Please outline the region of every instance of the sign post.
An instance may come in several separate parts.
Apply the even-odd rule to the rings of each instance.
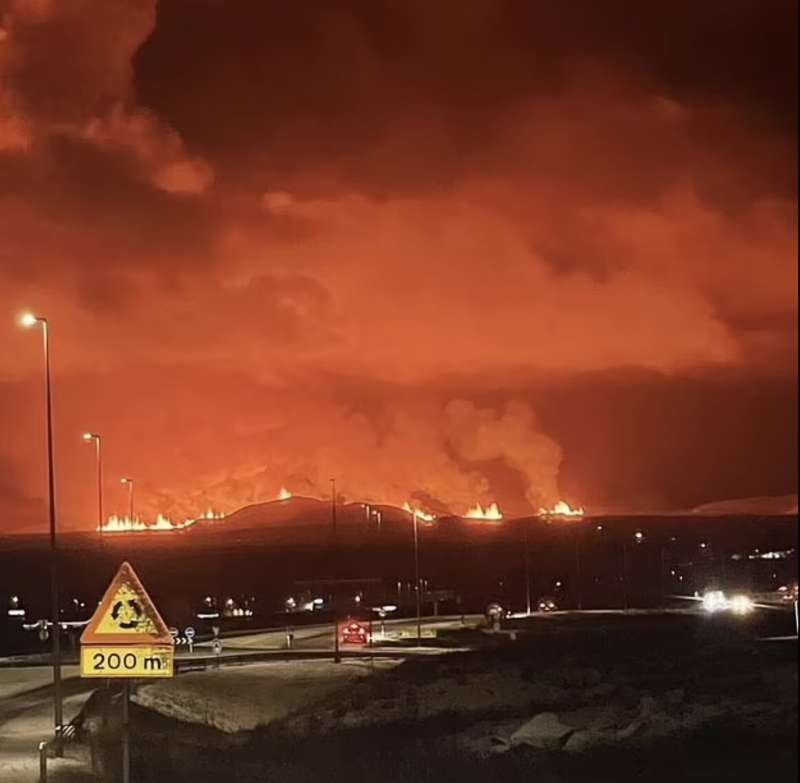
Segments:
[[[81,637],[81,678],[123,678],[122,711],[122,783],[130,783],[129,701],[130,693],[130,678],[172,677],[174,673],[174,639],[150,598],[129,563],[123,562]]]

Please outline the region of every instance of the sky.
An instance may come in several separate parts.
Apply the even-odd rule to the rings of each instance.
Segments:
[[[442,513],[496,500],[507,513],[525,513],[561,498],[595,511],[679,509],[718,499],[797,492],[797,3],[792,1],[472,0],[310,0],[296,4],[245,0],[0,0],[0,533],[45,529],[47,500],[41,335],[15,321],[27,309],[50,319],[58,512],[62,529],[90,529],[97,519],[93,449],[80,439],[85,430],[103,435],[105,510],[125,511],[124,475],[135,478],[138,511],[181,518],[274,498],[281,488],[321,498],[335,475],[342,499],[414,504]]]

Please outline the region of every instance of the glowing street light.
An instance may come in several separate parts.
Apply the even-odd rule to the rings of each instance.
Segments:
[[[120,478],[120,484],[127,486],[128,490],[129,519],[134,520],[134,479],[127,477]]]
[[[97,495],[98,503],[98,530],[102,531],[104,522],[103,517],[103,502],[102,479],[102,465],[101,442],[101,435],[89,432],[83,433],[83,440],[88,443],[95,442],[96,452]]]
[[[63,719],[61,679],[60,632],[58,570],[58,553],[56,531],[55,487],[52,410],[51,370],[49,343],[49,325],[46,318],[25,312],[20,319],[20,324],[27,329],[40,325],[42,329],[44,364],[48,474],[50,558],[51,616],[53,632],[52,653],[54,707],[54,721],[56,735],[60,738]],[[62,751],[60,741],[57,746],[57,751],[60,756]]]

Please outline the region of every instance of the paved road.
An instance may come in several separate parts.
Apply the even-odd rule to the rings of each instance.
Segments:
[[[35,665],[0,668],[0,783],[38,783],[38,742],[53,736],[53,707],[50,666]],[[270,653],[282,654],[287,650],[285,629],[225,639],[225,652],[221,660],[222,665],[234,657],[240,662],[242,655]],[[89,695],[98,685],[97,681],[80,679],[78,666],[73,665],[62,666],[64,702],[64,721],[68,722],[77,715]],[[333,634],[330,625],[318,625],[295,630],[295,650],[301,657],[304,650],[315,657],[333,648]],[[72,783],[88,782],[85,760],[75,757],[68,746],[66,759],[49,759],[48,766],[51,781],[68,780]],[[387,620],[385,640],[413,640],[416,635],[416,620]],[[460,617],[426,618],[423,623],[423,639],[432,640],[437,629],[462,626]],[[376,646],[371,649],[344,644],[343,652],[351,654],[380,654],[380,624],[374,624]],[[186,662],[207,657],[210,651],[210,643],[206,642],[196,646],[194,655],[180,651],[179,659]],[[418,648],[415,652],[436,654],[443,651],[434,648]],[[390,649],[395,655],[403,650]],[[407,652],[414,654],[413,646]]]
[[[0,680],[0,783],[35,783],[39,780],[37,746],[40,741],[53,736],[53,705],[51,684],[41,685],[42,672],[50,673],[40,667],[2,669]],[[63,669],[64,718],[67,722],[77,715],[96,683],[78,678],[78,667],[68,666]],[[68,753],[66,759],[50,760],[48,766],[54,773],[51,779],[55,782],[69,774],[69,780],[78,783],[82,778],[81,773],[85,768],[82,761]]]
[[[286,650],[288,646],[286,629],[280,629],[248,634],[239,636],[226,636],[223,640],[223,651],[228,652]],[[384,649],[384,643],[393,644],[401,643],[412,644],[416,636],[416,620],[412,618],[386,619],[382,630],[380,621],[373,621],[373,646],[375,650]],[[334,644],[332,624],[316,624],[309,626],[302,626],[290,629],[293,636],[291,647],[295,650],[310,650],[317,651],[332,650]],[[423,643],[428,646],[439,630],[475,625],[480,619],[480,615],[466,615],[462,624],[461,615],[456,616],[430,617],[422,618],[422,633]],[[212,642],[202,642],[194,646],[198,653],[207,654]],[[344,644],[342,650],[353,651],[366,648],[361,646]],[[394,645],[391,649],[396,652],[398,648]]]

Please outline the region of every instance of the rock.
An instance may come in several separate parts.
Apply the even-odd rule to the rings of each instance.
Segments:
[[[510,740],[512,745],[527,744],[533,747],[548,750],[555,750],[560,749],[575,729],[563,723],[555,713],[545,712],[537,715],[522,726],[512,734]]]
[[[502,753],[508,751],[511,747],[511,745],[507,739],[497,735],[493,735],[489,737],[489,749],[491,753]]]
[[[675,718],[663,713],[657,713],[652,715],[648,719],[646,729],[647,735],[654,738],[657,737],[661,738],[671,736],[680,732],[682,728],[681,722]]]
[[[613,736],[590,729],[574,732],[563,745],[562,750],[569,753],[582,753],[597,747],[608,744],[613,741]]]
[[[645,722],[639,719],[635,719],[624,728],[616,732],[616,738],[619,740],[624,740],[632,738],[642,733],[646,726]]]

